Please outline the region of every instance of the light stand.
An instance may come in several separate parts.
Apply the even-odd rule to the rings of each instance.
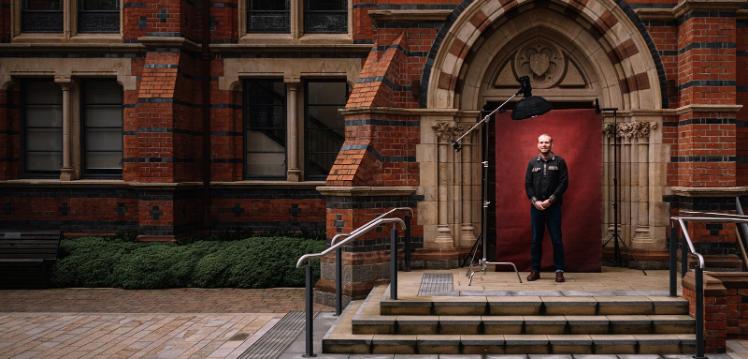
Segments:
[[[532,96],[532,90],[529,77],[525,76],[519,78],[520,84],[520,89],[505,101],[475,124],[464,133],[455,139],[452,144],[455,151],[460,151],[462,146],[462,140],[480,126],[484,126],[483,130],[484,136],[483,157],[481,162],[482,168],[482,177],[481,181],[482,193],[481,233],[478,240],[482,241],[482,257],[479,262],[481,272],[486,272],[488,265],[492,265],[511,266],[517,275],[519,282],[523,283],[515,264],[512,262],[489,262],[487,259],[487,229],[488,207],[491,203],[488,199],[488,145],[489,135],[487,125],[494,115],[519,94],[523,94],[523,99],[516,105],[512,115],[512,120],[522,120],[544,114],[551,109],[551,104],[541,97],[536,96]],[[474,274],[473,265],[478,246],[474,246],[474,248],[468,272],[469,281],[468,285],[471,285]]]
[[[605,108],[599,109],[603,112],[612,112],[614,121],[613,124],[613,186],[613,202],[612,204],[614,215],[613,219],[614,223],[613,232],[610,237],[603,244],[604,249],[612,239],[614,243],[614,260],[617,266],[622,266],[622,261],[619,243],[626,247],[627,246],[620,236],[619,231],[619,195],[620,187],[618,182],[620,175],[620,166],[619,149],[617,127],[617,112],[618,108]]]
[[[626,244],[618,233],[618,194],[619,190],[618,183],[618,178],[620,174],[620,164],[618,161],[618,107],[606,107],[599,110],[603,112],[613,112],[613,232],[608,239],[603,242],[603,249],[613,240],[613,259],[618,267],[622,266],[621,259],[621,249],[618,243],[623,243],[624,248]]]

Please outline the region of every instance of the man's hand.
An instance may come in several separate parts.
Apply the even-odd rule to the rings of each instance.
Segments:
[[[541,211],[545,209],[545,207],[543,205],[543,201],[537,200],[533,203],[533,204],[536,209]]]
[[[548,199],[544,201],[543,200],[541,204],[544,210],[550,207],[551,205],[551,201],[552,200]]]

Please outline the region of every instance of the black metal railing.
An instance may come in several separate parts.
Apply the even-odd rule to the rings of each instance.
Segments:
[[[704,326],[704,271],[705,263],[703,255],[697,252],[688,231],[687,225],[688,221],[707,223],[736,223],[734,224],[748,223],[748,216],[729,214],[683,211],[693,216],[671,216],[671,228],[669,242],[670,267],[669,278],[669,294],[673,297],[677,296],[677,287],[676,264],[678,244],[682,242],[681,266],[681,276],[685,275],[688,270],[688,255],[694,255],[698,261],[694,269],[695,279],[695,291],[696,352],[694,359],[705,359]],[[682,241],[679,237],[679,230],[683,235]]]
[[[404,242],[406,270],[409,270],[410,254],[409,244],[410,240],[410,219],[413,213],[411,208],[395,208],[375,218],[348,234],[338,234],[331,241],[331,246],[323,251],[318,253],[307,254],[299,258],[296,267],[305,264],[305,300],[306,322],[305,357],[315,357],[313,350],[313,303],[312,272],[311,259],[320,258],[330,253],[334,250],[336,254],[336,280],[336,314],[340,315],[342,311],[342,251],[341,247],[360,237],[383,224],[392,224],[390,235],[390,299],[398,300],[397,285],[398,259],[397,224],[400,224],[405,236]],[[410,211],[411,216],[404,219],[386,216],[401,210]],[[346,238],[338,242],[336,241],[342,237]]]

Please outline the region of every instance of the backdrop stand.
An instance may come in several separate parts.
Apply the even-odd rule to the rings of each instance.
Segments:
[[[520,83],[520,89],[509,98],[475,124],[463,134],[453,141],[453,147],[456,152],[461,150],[461,141],[479,127],[483,126],[484,141],[481,164],[482,168],[482,176],[481,181],[482,193],[481,200],[482,204],[481,221],[481,233],[478,239],[482,242],[482,257],[479,261],[480,271],[485,273],[488,265],[503,266],[511,266],[516,274],[520,283],[523,283],[516,266],[513,262],[500,262],[487,260],[487,230],[488,206],[492,203],[488,199],[488,143],[489,137],[488,124],[495,114],[519,94],[523,94],[523,99],[516,105],[512,115],[512,120],[523,120],[547,113],[551,108],[551,104],[541,97],[531,95],[532,90],[529,77],[524,76],[519,79]],[[467,275],[469,279],[468,285],[472,285],[472,280],[476,272],[474,265],[474,261],[478,246],[475,246],[473,252]]]

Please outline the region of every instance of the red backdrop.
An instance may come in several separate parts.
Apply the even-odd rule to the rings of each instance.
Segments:
[[[530,267],[530,204],[524,189],[524,174],[529,160],[538,154],[537,137],[544,132],[553,136],[553,151],[565,159],[569,170],[569,186],[564,196],[562,211],[562,229],[567,271],[594,272],[600,271],[601,261],[601,241],[602,201],[601,197],[602,169],[602,144],[601,121],[594,110],[553,110],[542,116],[522,121],[511,121],[509,112],[498,115],[495,122],[496,130],[496,219],[497,236],[496,247],[498,261],[510,261],[528,271]],[[552,248],[547,229],[543,246],[542,269],[553,269]]]

